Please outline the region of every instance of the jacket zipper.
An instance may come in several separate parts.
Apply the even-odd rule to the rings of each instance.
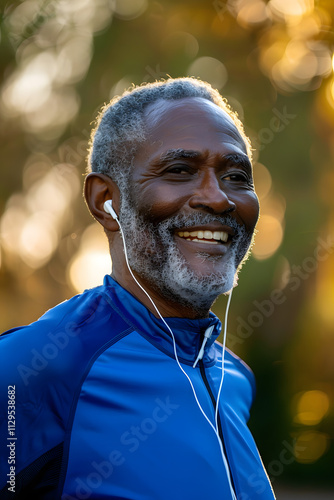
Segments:
[[[204,364],[202,359],[199,361],[200,373],[210,398],[213,405],[214,410],[216,409],[216,405],[217,403],[206,376]],[[224,441],[219,412],[219,408],[218,410],[217,415],[219,437],[220,437],[224,452],[228,466],[231,480],[235,496],[236,496],[236,491],[234,482],[229,463],[226,449]]]

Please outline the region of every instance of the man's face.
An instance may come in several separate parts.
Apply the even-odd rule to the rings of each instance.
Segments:
[[[120,220],[124,233],[131,267],[135,271],[146,287],[151,288],[164,300],[185,306],[196,311],[199,315],[207,313],[217,296],[230,290],[235,282],[237,269],[250,246],[259,211],[258,200],[254,191],[251,165],[247,156],[245,144],[232,121],[222,109],[202,98],[189,98],[176,101],[160,101],[150,106],[146,113],[146,123],[150,138],[136,155],[128,192],[123,192],[120,210]]]

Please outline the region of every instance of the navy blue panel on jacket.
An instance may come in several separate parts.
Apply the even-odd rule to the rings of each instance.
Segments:
[[[224,377],[219,406],[219,431],[227,461],[225,465],[215,430],[215,405],[222,373],[222,347],[215,341],[221,330],[221,323],[213,313],[206,319],[165,318],[175,337],[177,354],[184,374],[176,362],[171,335],[164,324],[110,277],[106,275],[103,286],[89,290],[51,309],[32,325],[8,331],[0,337],[1,395],[7,394],[8,386],[15,386],[16,423],[15,432],[15,498],[50,500],[98,499],[149,500],[222,498],[233,499],[228,478],[238,500],[271,500],[274,496],[256,446],[247,425],[255,388],[253,374],[243,362],[229,351],[225,352]],[[6,405],[1,404],[6,414],[1,418],[0,499],[11,498],[8,453],[3,453],[9,440]],[[214,333],[207,343],[203,359],[193,368],[205,332],[211,325]],[[205,419],[199,404],[211,424]]]

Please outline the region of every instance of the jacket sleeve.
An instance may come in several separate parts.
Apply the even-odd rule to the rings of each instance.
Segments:
[[[8,491],[10,475],[15,473],[15,498],[30,498],[47,500],[56,499],[55,492],[58,485],[62,467],[66,464],[66,445],[70,438],[69,423],[75,411],[82,384],[94,357],[104,345],[110,342],[111,337],[128,327],[110,306],[100,289],[96,288],[74,297],[51,309],[38,320],[30,325],[8,331],[0,336],[0,392],[1,396],[0,417],[0,499],[13,498],[13,492]],[[9,418],[8,410],[12,412]]]
[[[1,396],[0,437],[1,441],[0,454],[0,498],[28,498],[29,494],[35,498],[39,498],[38,492],[52,490],[53,478],[59,476],[63,441],[63,429],[61,424],[60,407],[56,400],[62,395],[56,393],[58,389],[52,381],[52,372],[54,368],[50,362],[52,357],[56,355],[56,350],[51,343],[39,342],[37,333],[42,324],[37,327],[32,325],[7,332],[0,337],[0,392]],[[49,498],[43,494],[41,498],[45,499]]]

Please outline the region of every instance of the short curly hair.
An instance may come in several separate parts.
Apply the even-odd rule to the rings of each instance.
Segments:
[[[245,143],[249,157],[251,158],[251,144],[237,115],[230,107],[226,100],[210,84],[191,77],[171,78],[164,80],[132,87],[121,95],[114,98],[102,108],[97,118],[95,127],[92,131],[89,147],[88,164],[88,172],[96,172],[105,174],[112,178],[121,190],[125,187],[132,169],[134,157],[139,147],[147,138],[147,134],[144,117],[145,107],[159,100],[175,100],[192,97],[200,97],[208,100],[220,107],[230,116]]]

